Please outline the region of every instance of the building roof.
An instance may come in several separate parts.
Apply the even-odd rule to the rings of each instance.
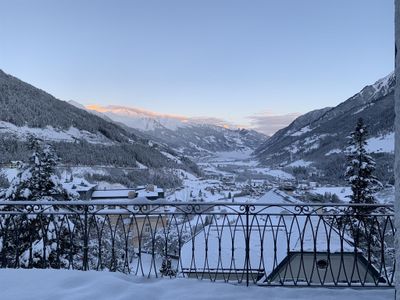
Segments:
[[[287,215],[260,215],[256,217],[250,216],[251,229],[250,234],[250,269],[264,269],[266,273],[271,273],[288,254],[288,252],[298,251],[309,252],[328,252],[332,253],[344,251],[354,253],[354,247],[347,241],[352,239],[342,233],[343,237],[319,215],[301,215],[290,212],[290,208],[279,206],[268,207],[268,213],[275,214],[285,213]],[[213,224],[205,227],[195,238],[184,245],[182,251],[182,267],[188,269],[204,270],[206,272],[210,269],[245,269],[246,247],[246,234],[245,219],[243,215],[228,215],[219,219]],[[300,201],[279,191],[272,190],[257,201],[267,204],[286,204]],[[192,257],[193,246],[196,254]]]
[[[92,184],[86,181],[87,180],[83,180],[79,179],[81,180],[75,180],[72,182],[63,182],[62,185],[66,190],[70,190],[78,192],[86,192],[91,190],[97,187],[97,185],[96,184]]]
[[[92,195],[92,200],[99,199],[131,199],[139,197],[153,198],[158,197],[159,197],[161,192],[162,194],[164,190],[155,186],[150,189],[143,188],[137,189],[119,189],[99,190],[95,190]]]
[[[137,192],[133,189],[111,189],[109,190],[95,190],[92,195],[92,199],[100,199],[105,198],[109,199],[114,198],[129,198],[128,196],[130,192]]]

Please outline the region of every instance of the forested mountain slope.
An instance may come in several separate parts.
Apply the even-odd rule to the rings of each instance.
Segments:
[[[57,99],[51,95],[0,70],[0,163],[6,163],[12,160],[22,160],[27,157],[26,139],[30,135],[34,135],[52,144],[65,164],[86,165],[104,165],[136,167],[140,164],[149,167],[160,167],[179,168],[197,171],[197,167],[189,160],[177,154],[168,147],[154,143],[144,137],[136,135],[112,122],[71,105],[67,102]]]
[[[371,85],[367,86],[358,93],[335,107],[322,109],[305,114],[294,121],[287,127],[279,131],[258,148],[255,153],[261,163],[267,165],[290,165],[299,160],[309,161],[324,172],[330,172],[333,176],[335,172],[343,173],[341,169],[344,162],[344,153],[348,145],[348,136],[355,127],[358,118],[362,117],[368,127],[369,135],[367,150],[375,156],[382,173],[391,173],[394,147],[394,94],[395,78],[393,73]]]

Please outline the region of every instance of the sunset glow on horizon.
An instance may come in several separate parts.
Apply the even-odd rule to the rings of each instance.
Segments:
[[[0,12],[2,44],[0,51],[0,69],[47,91],[59,99],[75,101],[98,111],[105,107],[127,107],[150,116],[165,117],[181,120],[198,118],[218,120],[219,124],[237,124],[271,133],[277,130],[281,124],[288,125],[297,116],[312,110],[337,105],[361,90],[365,86],[393,72],[394,35],[393,26],[393,0],[283,1],[256,0],[252,1],[185,1],[181,0],[121,1],[86,0],[56,1],[40,0],[35,1],[10,1],[3,3]],[[274,126],[265,128],[265,122],[275,122]],[[107,99],[93,102],[88,99]]]

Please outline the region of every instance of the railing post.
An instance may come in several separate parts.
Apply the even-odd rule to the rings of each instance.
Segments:
[[[245,255],[246,275],[246,286],[249,286],[249,276],[250,256],[250,237],[249,218],[249,213],[250,209],[249,205],[246,204],[245,207],[246,225],[245,223],[246,228],[245,243]]]
[[[84,271],[87,271],[88,269],[88,207],[86,204],[84,207],[84,235],[83,244],[84,242],[83,249],[83,267]]]

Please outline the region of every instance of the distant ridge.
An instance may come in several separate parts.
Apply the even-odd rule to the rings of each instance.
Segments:
[[[110,106],[106,107],[87,109],[97,115],[102,115],[106,118],[125,125],[127,129],[135,133],[140,132],[153,139],[168,146],[185,155],[192,157],[198,157],[210,155],[216,152],[227,151],[253,151],[265,141],[268,137],[258,131],[236,128],[231,128],[215,120],[185,118],[181,116],[172,116],[153,113],[133,108],[117,106]]]

